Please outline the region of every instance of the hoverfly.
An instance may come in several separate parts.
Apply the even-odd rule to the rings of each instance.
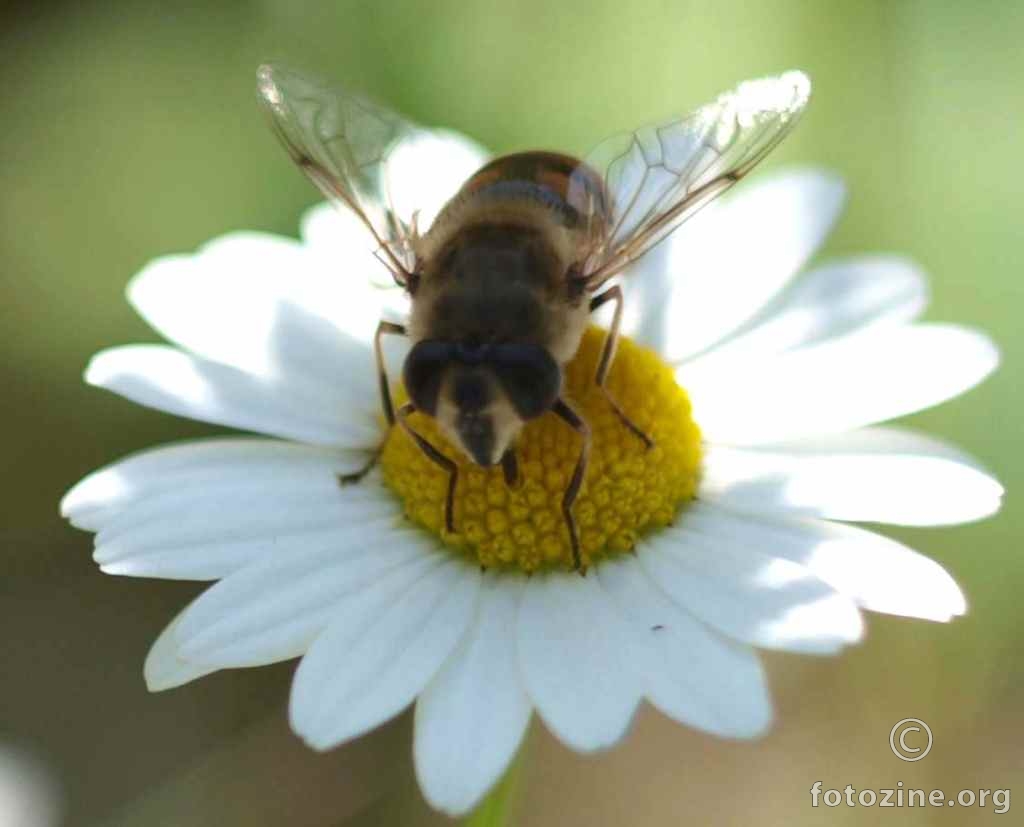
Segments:
[[[615,307],[593,379],[617,417],[648,448],[653,442],[629,418],[604,386],[615,354],[623,306],[622,288],[608,283],[705,205],[739,181],[790,132],[808,101],[811,83],[801,71],[744,83],[688,115],[606,140],[583,160],[549,151],[521,152],[492,160],[470,177],[425,228],[418,226],[417,215],[402,215],[391,198],[389,161],[400,146],[424,136],[424,130],[370,101],[277,66],[262,66],[258,73],[258,91],[274,129],[292,158],[327,198],[353,212],[375,238],[377,255],[412,302],[407,324],[380,321],[374,343],[383,412],[390,427],[397,424],[448,477],[444,519],[448,532],[455,532],[453,513],[459,465],[410,426],[409,416],[418,411],[434,418],[449,440],[478,466],[501,466],[509,486],[518,478],[514,441],[526,422],[542,415],[556,415],[580,436],[580,451],[561,504],[577,571],[581,566],[578,534],[572,508],[586,472],[591,437],[588,425],[562,393],[562,369],[574,356],[591,314],[606,303]],[[409,402],[394,408],[380,340],[385,335],[407,336],[412,345],[401,371]]]

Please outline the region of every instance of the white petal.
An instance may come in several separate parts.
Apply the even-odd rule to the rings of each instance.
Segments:
[[[330,626],[315,642],[295,673],[290,708],[293,729],[315,749],[328,749],[378,726],[404,709],[431,680],[466,633],[477,606],[481,576],[475,567],[440,551],[440,562],[412,581],[399,578],[383,578],[346,599],[331,620]]]
[[[55,760],[52,755],[45,755],[43,748],[31,739],[11,734],[6,736],[0,746],[0,823],[7,827],[56,827],[67,823],[68,799],[68,783],[61,769],[62,762]]]
[[[696,419],[707,441],[734,444],[761,444],[849,430],[916,412],[957,396],[983,380],[999,363],[998,351],[985,334],[952,325],[920,324],[870,329],[771,358],[742,360],[742,364],[718,364],[713,355],[684,366],[677,371],[678,382],[689,391]]]
[[[984,518],[999,510],[1003,490],[999,483],[969,460],[956,456],[951,446],[894,428],[874,428],[778,446],[736,448],[707,445],[700,488],[702,499],[747,511],[770,514],[792,514],[846,520],[922,526],[956,524]]]
[[[118,541],[127,536],[138,545],[162,546],[169,540],[173,542],[204,540],[223,535],[236,538],[246,533],[246,526],[279,532],[285,527],[276,520],[283,516],[286,526],[307,527],[318,522],[317,517],[331,518],[344,515],[358,515],[363,508],[375,512],[394,509],[396,500],[380,482],[379,474],[372,474],[359,485],[342,485],[333,475],[322,472],[303,472],[296,469],[273,478],[238,479],[197,482],[186,488],[156,491],[106,521],[97,538],[100,543]],[[300,512],[303,516],[300,521],[287,515]]]
[[[300,221],[300,233],[308,253],[315,258],[321,270],[331,275],[336,288],[343,293],[342,301],[331,304],[331,317],[340,329],[350,333],[354,338],[370,340],[380,316],[399,322],[406,317],[409,305],[407,296],[396,283],[391,272],[376,255],[378,243],[352,211],[324,202],[309,208]],[[343,298],[351,290],[356,290],[355,300],[351,306]]]
[[[380,428],[363,402],[353,407],[338,388],[344,387],[344,378],[333,388],[305,384],[295,378],[269,380],[217,363],[190,356],[172,347],[156,345],[134,345],[105,350],[93,357],[84,376],[88,383],[109,390],[148,407],[202,421],[300,441],[338,445],[351,448],[371,448],[380,441]]]
[[[96,535],[97,561],[103,563],[117,561],[129,556],[198,545],[244,542],[333,529],[342,530],[361,521],[398,515],[398,502],[380,483],[367,481],[357,486],[321,485],[318,490],[306,484],[290,490],[272,488],[257,495],[243,486],[226,491],[213,487],[214,497],[190,497],[188,492],[160,493],[108,521]]]
[[[415,531],[395,529],[391,518],[352,527],[327,544],[313,545],[286,558],[271,558],[247,567],[211,587],[187,609],[177,631],[178,651],[184,659],[223,667],[261,665],[293,657],[305,651],[351,594],[370,587],[380,578],[392,572],[408,572],[410,576],[420,577],[424,569],[438,564],[425,553]]]
[[[668,249],[663,256],[642,262],[634,276],[624,282],[629,290],[646,297],[644,312],[638,315],[630,333],[657,350],[669,361],[681,361],[718,343],[755,316],[807,262],[825,238],[841,210],[845,194],[841,179],[822,170],[800,169],[741,184],[735,194],[709,207],[674,233],[664,244]]]
[[[399,503],[378,487],[340,488],[320,492],[307,485],[298,485],[290,491],[278,483],[259,493],[236,487],[219,494],[215,486],[205,486],[191,499],[184,494],[155,496],[128,512],[121,520],[113,520],[97,536],[94,558],[105,573],[128,576],[199,580],[222,579],[242,567],[270,557],[285,559],[310,547],[328,546],[338,543],[354,525],[399,518]]]
[[[388,187],[396,213],[404,217],[411,217],[417,213],[418,228],[421,233],[428,230],[438,212],[458,191],[468,178],[486,162],[488,154],[480,145],[455,132],[437,130],[418,133],[415,137],[400,144],[388,158]]]
[[[357,259],[354,255],[328,263],[293,240],[252,232],[230,234],[210,242],[193,255],[172,255],[153,261],[130,282],[128,299],[159,333],[200,357],[235,367],[266,380],[283,380],[315,385],[350,387],[357,383],[373,391],[374,374],[369,353],[370,323],[380,315],[379,291],[371,290],[363,273],[338,275]],[[355,327],[345,324],[355,308],[363,322]]]
[[[144,678],[149,691],[156,692],[174,688],[217,671],[219,667],[188,662],[179,656],[176,640],[177,626],[182,616],[183,611],[163,630],[148,652],[144,665]]]
[[[496,783],[516,753],[530,719],[531,707],[519,668],[514,630],[524,579],[504,574],[487,574],[483,579],[480,602],[466,637],[422,693],[415,707],[414,756],[416,773],[425,798],[435,808],[455,817],[465,813]]]
[[[967,608],[965,597],[953,578],[936,562],[889,538],[852,526],[819,523],[809,530],[819,530],[823,539],[808,557],[804,552],[801,562],[836,588],[856,599],[861,606],[872,611],[945,622],[964,614]],[[797,553],[797,546],[790,546],[788,550]]]
[[[283,536],[269,536],[249,537],[243,539],[184,544],[162,548],[138,548],[130,546],[120,546],[113,550],[108,546],[99,546],[93,556],[103,573],[120,576],[202,581],[221,580],[246,566],[273,556],[290,557],[310,547],[322,547],[335,542],[339,535],[343,536],[349,523],[340,521],[336,524],[315,530],[299,531]]]
[[[195,489],[207,484],[226,485],[260,479],[296,478],[307,475],[317,478],[331,478],[358,470],[368,460],[364,452],[303,445],[275,440],[252,438],[211,438],[162,446],[130,455],[86,476],[67,493],[60,503],[61,514],[79,528],[96,531],[140,503],[158,494]]]
[[[860,639],[863,631],[862,619],[853,601],[833,588],[808,569],[778,554],[770,523],[756,517],[733,515],[699,502],[691,504],[681,516],[678,525],[653,536],[638,552],[638,559],[649,577],[676,603],[716,629],[736,640],[765,648],[821,654],[828,654]],[[815,538],[796,535],[790,542],[813,546]]]
[[[587,752],[611,746],[625,734],[643,692],[643,677],[635,671],[630,649],[632,632],[601,588],[596,578],[560,573],[533,575],[525,591],[517,624],[518,646],[527,690],[538,712],[550,730],[576,751]]]
[[[927,305],[928,296],[925,276],[915,264],[901,257],[882,255],[865,255],[832,262],[811,270],[765,309],[749,330],[732,338],[714,352],[715,360],[759,358],[849,334],[875,325],[907,323],[917,318]]]
[[[600,564],[596,570],[601,585],[635,628],[637,643],[632,650],[639,666],[642,662],[646,670],[646,695],[653,705],[673,719],[719,736],[747,738],[763,734],[771,723],[772,711],[764,674],[758,657],[750,648],[721,637],[674,604],[647,576],[635,558],[621,557]]]
[[[749,532],[749,526],[756,524],[761,543],[771,554],[799,564],[867,610],[940,621],[946,621],[965,612],[966,604],[961,591],[949,574],[935,562],[891,539],[859,528],[811,519],[778,517],[771,519],[718,509],[705,504],[705,511],[713,515],[715,530],[725,544],[742,541]]]

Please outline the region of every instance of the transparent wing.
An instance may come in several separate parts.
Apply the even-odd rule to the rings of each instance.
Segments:
[[[263,65],[258,72],[258,92],[261,101],[269,113],[273,127],[294,161],[329,199],[351,210],[369,229],[379,245],[378,255],[401,284],[405,283],[414,265],[412,243],[414,217],[398,215],[389,192],[388,160],[400,146],[428,133],[395,114],[367,100],[329,86],[318,80],[279,66]]]
[[[581,269],[591,291],[645,253],[696,212],[743,177],[791,131],[810,96],[810,80],[802,72],[792,71],[780,76],[745,82],[715,101],[678,120],[613,137],[597,147],[570,183],[569,200],[591,223],[591,246]],[[605,193],[595,194],[592,169],[602,175]]]

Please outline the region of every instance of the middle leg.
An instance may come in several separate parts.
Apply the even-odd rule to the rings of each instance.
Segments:
[[[628,417],[608,390],[605,384],[615,355],[620,330],[623,302],[622,291],[620,285],[615,285],[591,300],[590,309],[591,313],[609,301],[616,302],[611,326],[605,338],[595,374],[595,382],[624,426],[642,441],[648,450],[654,445],[653,440]]]

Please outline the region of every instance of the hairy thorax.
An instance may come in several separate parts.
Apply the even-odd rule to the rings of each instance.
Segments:
[[[483,220],[461,226],[444,244],[421,275],[409,328],[413,341],[428,339],[471,344],[526,342],[544,345],[561,364],[567,362],[575,351],[587,320],[587,307],[581,295],[574,295],[565,275],[571,264],[550,228],[533,225],[519,215],[496,215],[492,213]]]

